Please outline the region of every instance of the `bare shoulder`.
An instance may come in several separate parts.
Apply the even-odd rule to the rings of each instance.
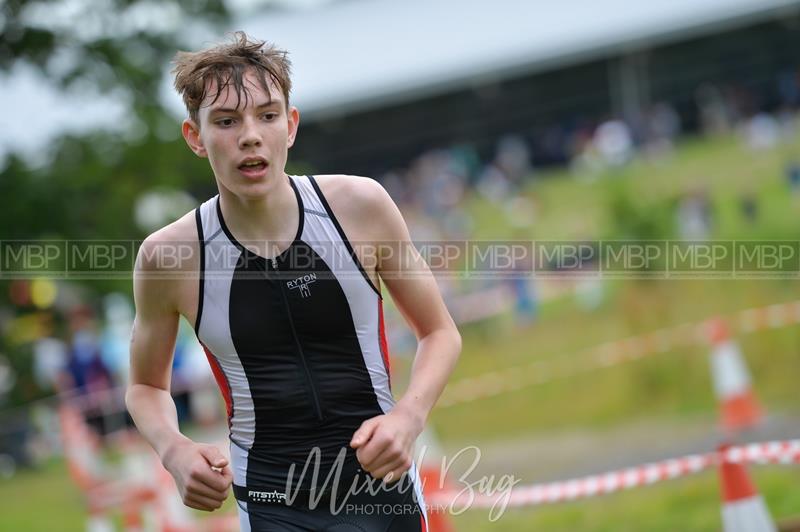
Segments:
[[[140,317],[179,313],[187,317],[192,324],[196,311],[198,294],[197,283],[200,264],[200,248],[197,235],[194,211],[190,211],[179,219],[149,235],[142,243],[137,254],[134,278],[134,290],[137,312]]]
[[[378,216],[385,211],[388,205],[394,204],[387,192],[379,182],[369,177],[336,174],[338,175],[327,175],[315,176],[321,190],[337,216],[354,217],[360,219],[366,216]]]
[[[194,210],[187,213],[177,220],[150,234],[142,243],[139,249],[136,266],[137,270],[148,271],[184,271],[194,268],[199,262],[199,248]]]

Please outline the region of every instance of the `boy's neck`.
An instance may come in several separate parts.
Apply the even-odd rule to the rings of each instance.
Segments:
[[[238,241],[271,242],[279,243],[293,240],[299,223],[299,208],[295,193],[286,175],[282,174],[264,195],[256,197],[247,197],[239,196],[220,186],[220,205],[225,223]],[[267,250],[268,255],[274,254]]]

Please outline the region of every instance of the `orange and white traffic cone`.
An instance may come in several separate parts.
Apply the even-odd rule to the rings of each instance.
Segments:
[[[713,347],[710,357],[711,372],[715,391],[721,410],[721,424],[724,429],[730,432],[735,432],[755,426],[762,420],[763,412],[754,394],[748,369],[738,346],[731,338],[727,323],[720,318],[709,321],[708,328],[709,337]]]
[[[727,446],[721,446],[719,450],[720,464],[719,468],[723,503],[722,510],[723,532],[775,532],[776,528],[762,498],[758,493],[743,464],[730,461]]]

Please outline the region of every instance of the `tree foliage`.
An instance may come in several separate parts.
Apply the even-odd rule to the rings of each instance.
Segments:
[[[46,149],[46,163],[31,167],[17,155],[9,157],[0,177],[0,187],[4,208],[0,210],[1,238],[136,238],[142,236],[134,222],[133,207],[136,196],[153,187],[177,187],[201,197],[214,188],[209,167],[181,145],[178,121],[166,110],[160,95],[169,61],[177,50],[190,48],[199,35],[219,35],[231,16],[223,0],[196,0],[180,2],[141,0],[84,0],[32,1],[8,0],[1,8],[0,69],[7,73],[20,62],[35,66],[54,86],[64,90],[87,87],[99,93],[120,95],[128,103],[132,126],[120,132],[97,131],[63,136]]]

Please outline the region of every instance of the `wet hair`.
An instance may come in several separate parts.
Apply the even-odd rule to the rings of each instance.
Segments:
[[[223,43],[195,52],[178,51],[173,60],[174,87],[182,97],[190,117],[199,125],[198,116],[200,109],[207,97],[212,96],[212,100],[207,105],[213,105],[228,86],[233,86],[237,95],[237,108],[243,98],[246,105],[251,93],[244,83],[246,72],[254,71],[261,86],[268,95],[270,82],[278,86],[282,91],[287,109],[289,104],[289,95],[291,88],[291,63],[286,52],[264,41],[254,40],[241,30],[233,33],[231,42]],[[212,86],[216,88],[214,94],[208,94]]]

